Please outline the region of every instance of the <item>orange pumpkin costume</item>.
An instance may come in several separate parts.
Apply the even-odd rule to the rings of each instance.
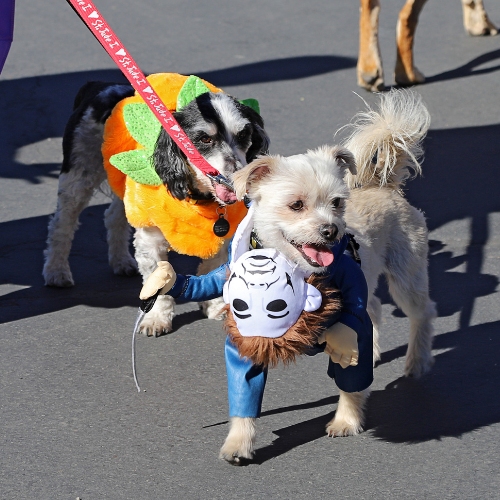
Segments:
[[[212,257],[221,249],[225,239],[233,236],[237,226],[246,214],[247,210],[241,201],[225,207],[225,217],[230,224],[230,231],[223,237],[216,236],[213,231],[213,225],[219,218],[217,211],[219,205],[216,201],[199,204],[173,198],[164,185],[148,185],[137,182],[114,166],[112,156],[128,151],[145,150],[144,146],[132,137],[124,117],[124,109],[128,104],[145,102],[137,93],[135,95],[124,99],[117,104],[105,124],[102,152],[109,183],[114,193],[124,201],[126,215],[129,222],[134,228],[147,227],[158,227],[174,251],[182,254],[200,257],[204,259]],[[147,77],[148,81],[170,111],[176,111],[177,97],[188,76],[170,73],[160,73]],[[208,82],[204,82],[211,92],[223,92]]]

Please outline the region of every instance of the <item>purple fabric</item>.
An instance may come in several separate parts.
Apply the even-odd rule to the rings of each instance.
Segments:
[[[15,0],[0,0],[0,73],[2,70],[6,59],[13,39]]]

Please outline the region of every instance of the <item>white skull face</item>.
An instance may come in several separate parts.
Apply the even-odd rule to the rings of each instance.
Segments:
[[[297,320],[303,310],[315,310],[321,305],[321,295],[318,290],[306,283],[304,279],[304,273],[295,266],[291,265],[280,253],[273,249],[246,251],[231,267],[231,274],[224,288],[224,299],[229,306],[242,336],[262,336],[274,338],[282,336]]]

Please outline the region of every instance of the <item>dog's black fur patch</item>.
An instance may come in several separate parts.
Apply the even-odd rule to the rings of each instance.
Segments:
[[[63,159],[61,172],[65,173],[69,172],[71,165],[70,160],[75,130],[81,122],[83,116],[88,109],[92,109],[92,117],[97,123],[104,124],[107,119],[118,102],[127,97],[134,95],[134,88],[130,85],[105,82],[88,82],[81,87],[75,98],[73,108],[73,112],[69,119],[64,131],[62,144],[63,150]]]

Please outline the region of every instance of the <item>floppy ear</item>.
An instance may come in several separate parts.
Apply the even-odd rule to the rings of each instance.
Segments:
[[[357,171],[356,163],[353,155],[348,149],[338,146],[332,147],[332,154],[334,158],[338,163],[339,167],[344,168],[348,168],[352,175],[356,175]]]
[[[193,175],[187,164],[187,160],[184,154],[162,127],[157,140],[152,158],[153,164],[156,172],[172,196],[180,200],[185,199],[188,195],[194,191],[194,183]]]
[[[242,115],[251,122],[253,129],[251,140],[252,141],[249,149],[246,154],[246,161],[249,163],[256,159],[260,155],[264,155],[268,154],[270,142],[270,140],[264,128],[264,122],[261,116],[255,110],[241,102],[236,101],[236,105]]]
[[[235,189],[236,197],[240,200],[242,200],[247,192],[250,194],[251,188],[256,186],[260,180],[270,174],[273,165],[277,160],[273,157],[268,156],[266,157],[262,157],[255,160],[243,168],[233,174],[232,177],[233,185]]]
[[[251,138],[252,142],[250,147],[246,154],[246,159],[248,163],[254,160],[260,155],[265,155],[269,153],[270,140],[264,128],[258,123],[253,123],[253,132]]]

